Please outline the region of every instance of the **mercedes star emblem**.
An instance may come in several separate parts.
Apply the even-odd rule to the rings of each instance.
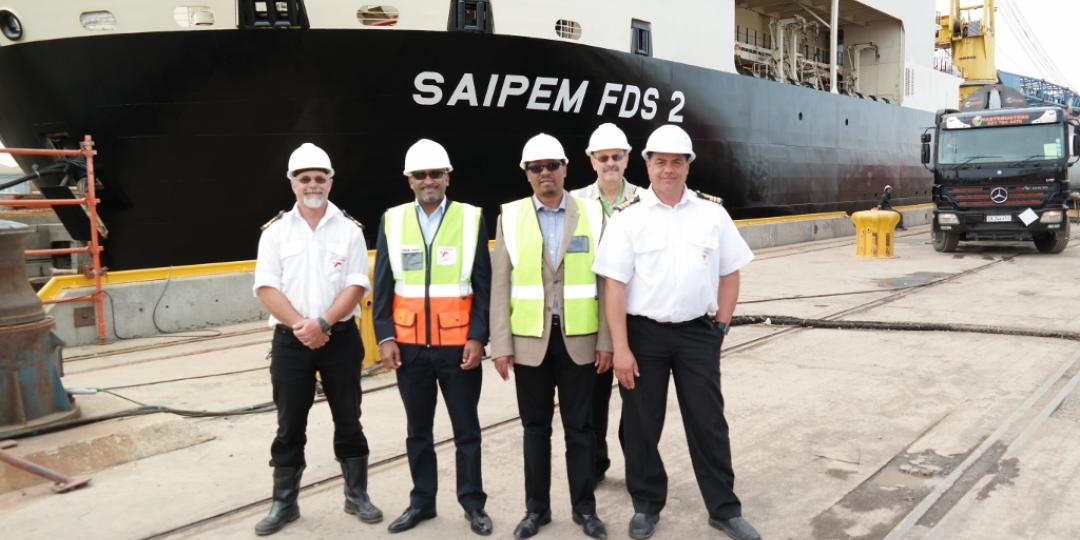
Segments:
[[[1005,203],[1008,199],[1009,195],[1007,189],[1003,187],[994,187],[990,193],[990,197],[991,201],[997,204],[1001,204]]]

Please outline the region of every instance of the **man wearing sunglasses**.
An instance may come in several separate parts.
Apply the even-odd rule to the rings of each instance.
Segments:
[[[445,194],[450,182],[451,163],[445,148],[433,140],[420,139],[407,150],[403,172],[416,199],[388,210],[383,217],[378,232],[375,268],[374,321],[383,367],[397,371],[398,387],[409,425],[406,446],[413,486],[408,507],[387,529],[392,533],[403,532],[436,515],[437,467],[433,436],[434,415],[439,389],[450,417],[456,449],[457,497],[474,532],[484,536],[492,533],[492,522],[484,509],[487,497],[481,482],[481,431],[477,410],[483,374],[479,367],[487,340],[491,269],[485,224],[479,207],[448,200]]]
[[[367,492],[368,445],[359,420],[361,399],[360,366],[364,351],[354,317],[360,316],[359,301],[370,284],[368,277],[367,247],[360,225],[327,199],[333,184],[334,171],[325,150],[306,142],[291,154],[286,175],[297,202],[289,212],[282,212],[263,227],[254,274],[253,290],[262,305],[270,314],[269,323],[273,330],[270,372],[278,422],[277,434],[271,446],[270,466],[274,467],[272,505],[269,514],[254,527],[257,535],[273,534],[300,516],[297,500],[304,468],[307,418],[315,396],[315,378],[318,371],[334,423],[334,450],[344,476],[345,512],[357,515],[362,522],[373,523],[382,520],[382,512],[370,502]]]
[[[624,132],[612,123],[603,123],[591,134],[586,152],[597,175],[597,180],[588,186],[571,191],[571,195],[582,198],[601,201],[606,216],[610,217],[614,208],[626,201],[634,198],[640,188],[626,180],[624,175],[629,163],[630,146]]]
[[[597,372],[607,371],[611,364],[611,341],[599,302],[597,276],[590,270],[605,218],[598,202],[572,197],[564,188],[567,159],[561,144],[552,136],[540,133],[525,144],[520,163],[534,194],[502,206],[492,263],[491,354],[504,381],[514,369],[519,413],[524,430],[526,513],[513,533],[519,539],[536,536],[541,526],[551,522],[550,495],[552,421],[554,412],[553,396],[557,388],[566,448],[566,460],[573,519],[588,537],[606,538],[606,527],[596,514],[595,489],[596,440],[592,425],[592,396]]]
[[[591,134],[586,152],[597,175],[597,180],[588,186],[572,191],[570,195],[589,200],[596,200],[601,203],[606,218],[610,218],[614,208],[636,197],[640,188],[624,179],[629,160],[630,146],[624,132],[612,123],[603,123]],[[597,483],[602,481],[610,465],[607,442],[607,430],[613,381],[613,372],[609,369],[597,375],[593,398],[593,422],[597,443],[597,462],[595,468]],[[618,431],[620,443],[623,438],[621,423]]]

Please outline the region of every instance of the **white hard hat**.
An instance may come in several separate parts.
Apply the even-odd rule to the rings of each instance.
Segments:
[[[692,148],[692,142],[688,134],[681,127],[671,124],[658,127],[648,138],[645,149],[642,151],[642,155],[645,159],[649,159],[649,154],[656,152],[661,153],[684,154],[689,156],[689,161],[692,162],[696,156]]]
[[[560,142],[552,136],[544,133],[540,133],[532,138],[524,145],[520,165],[521,169],[525,169],[527,163],[534,161],[546,159],[554,159],[561,160],[564,164],[568,163],[568,159]]]
[[[424,170],[440,170],[453,171],[447,151],[440,143],[427,139],[420,139],[409,148],[406,154],[403,174],[408,175],[413,172]]]
[[[614,149],[621,149],[629,152],[631,148],[625,135],[617,126],[612,123],[603,123],[595,130],[590,137],[588,146],[585,151],[588,156],[599,150]]]
[[[334,173],[329,156],[324,150],[311,143],[304,143],[293,151],[288,161],[287,178],[293,179],[295,172],[310,169],[321,169],[326,171],[327,175],[332,176]]]

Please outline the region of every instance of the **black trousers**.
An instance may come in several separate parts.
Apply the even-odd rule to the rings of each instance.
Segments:
[[[534,367],[515,365],[515,381],[519,413],[524,430],[524,460],[526,507],[529,512],[543,512],[550,509],[552,419],[554,412],[554,391],[558,389],[560,415],[563,424],[566,453],[565,457],[572,510],[579,513],[595,513],[596,507],[594,493],[596,482],[594,478],[596,438],[592,425],[592,403],[596,374],[594,364],[576,365],[569,356],[559,328],[555,326],[545,356],[540,366]]]
[[[620,389],[623,401],[622,420],[624,428],[627,487],[636,512],[659,513],[666,503],[668,478],[658,449],[665,418],[670,373],[673,377],[694,472],[710,517],[724,520],[741,515],[741,503],[735,494],[728,425],[723,414],[724,405],[720,381],[720,350],[724,335],[704,317],[682,323],[666,324],[631,315],[627,322],[629,344],[637,362],[640,375],[633,390]]]
[[[289,467],[306,465],[304,452],[308,414],[314,400],[315,392],[316,372],[320,373],[324,392],[334,421],[334,450],[336,458],[366,457],[369,453],[368,444],[359,420],[362,395],[360,385],[361,362],[364,354],[360,336],[355,324],[336,324],[328,343],[321,348],[312,350],[303,345],[288,328],[280,325],[275,327],[272,342],[270,367],[274,402],[277,408],[278,422],[277,434],[271,446],[271,465]]]
[[[401,365],[397,372],[398,387],[406,412],[408,427],[406,446],[413,486],[410,496],[410,506],[424,510],[435,510],[438,481],[438,470],[433,438],[433,424],[438,392],[441,391],[451,422],[454,434],[457,489],[458,501],[466,511],[484,508],[487,497],[482,487],[481,460],[481,429],[477,412],[482,383],[482,368],[461,370],[463,347],[429,347],[401,344]]]
[[[593,425],[596,438],[596,448],[597,458],[595,468],[595,472],[597,479],[609,469],[611,462],[608,452],[607,439],[607,434],[610,406],[610,400],[613,384],[613,369],[597,376],[593,396]],[[622,441],[622,430],[620,422],[619,434]]]

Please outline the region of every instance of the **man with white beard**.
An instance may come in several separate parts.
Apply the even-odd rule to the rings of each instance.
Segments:
[[[372,504],[367,494],[368,445],[359,420],[361,399],[360,364],[364,352],[355,318],[360,315],[359,301],[369,287],[367,248],[361,225],[327,200],[333,184],[334,171],[326,151],[310,143],[304,143],[291,154],[286,175],[296,199],[296,204],[264,225],[258,248],[253,289],[262,306],[270,313],[269,323],[273,330],[270,369],[274,400],[278,414],[278,430],[271,447],[270,465],[274,468],[272,502],[269,514],[254,527],[257,535],[270,535],[300,517],[297,501],[305,463],[306,421],[315,396],[315,376],[318,371],[334,423],[334,451],[344,476],[345,511],[366,523],[381,522],[382,512]]]

